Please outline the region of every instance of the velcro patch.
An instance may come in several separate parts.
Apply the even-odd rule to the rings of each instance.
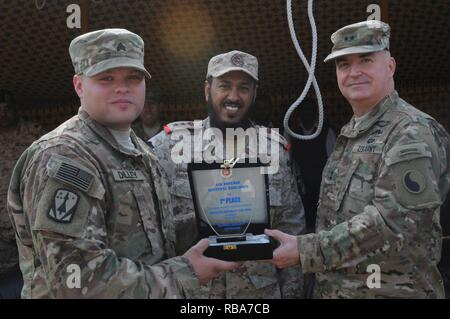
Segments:
[[[50,159],[47,165],[47,168],[50,176],[60,181],[75,187],[85,192],[89,191],[94,179],[94,176],[78,164],[74,163],[69,159],[58,155],[53,155]]]
[[[386,158],[386,164],[389,166],[403,161],[407,161],[419,158],[425,157],[431,158],[431,152],[427,149],[427,145],[424,143],[414,143],[405,145],[397,146],[393,148],[387,153]]]
[[[352,151],[354,153],[371,153],[380,154],[382,153],[383,145],[385,144],[372,143],[374,144],[359,144],[355,145]]]
[[[139,181],[144,181],[145,177],[141,170],[112,170],[115,181],[120,181],[118,182],[124,181],[128,181],[132,180]]]
[[[434,178],[434,174],[430,166],[430,159],[422,154],[418,154],[414,152],[408,156],[414,156],[414,159],[398,161],[393,165],[387,166],[388,168],[387,173],[384,178],[392,181],[389,191],[392,191],[397,201],[404,207],[410,209],[436,208],[440,203],[440,197],[436,182]],[[421,155],[421,157],[415,157],[416,155]]]
[[[62,223],[71,223],[73,215],[77,207],[80,197],[79,195],[69,190],[63,189],[59,189],[55,192],[52,204],[48,212],[49,218],[57,222]]]
[[[425,190],[427,186],[427,181],[426,179],[420,171],[416,170],[409,170],[404,173],[402,180],[403,181],[403,185],[407,191],[413,194],[419,194]]]
[[[67,163],[62,163],[55,176],[55,177],[63,181],[65,181],[76,186],[85,191],[88,191],[94,177],[87,172]]]

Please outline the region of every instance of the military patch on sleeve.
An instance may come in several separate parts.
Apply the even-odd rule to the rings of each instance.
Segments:
[[[59,189],[55,192],[52,204],[48,212],[49,218],[57,222],[62,223],[71,223],[73,216],[78,204],[80,197],[79,195],[69,190],[63,189]]]
[[[423,192],[426,188],[427,186],[427,181],[423,174],[417,170],[409,170],[404,173],[402,180],[403,181],[403,185],[407,191],[413,194],[419,194]]]
[[[396,146],[387,152],[385,161],[388,169],[382,178],[392,182],[391,186],[386,191],[392,192],[399,203],[404,207],[410,209],[415,209],[434,208],[440,204],[440,197],[435,175],[431,167],[431,153],[424,142],[404,145]]]
[[[85,168],[81,165],[67,158],[57,155],[53,155],[50,159],[47,165],[48,172],[50,176],[58,180],[67,184],[75,187],[83,191],[87,192],[89,191],[94,180],[94,176]]]
[[[90,174],[78,168],[67,163],[62,163],[57,172],[55,177],[57,177],[61,180],[63,180],[78,187],[83,190],[87,191],[88,190],[93,178]]]

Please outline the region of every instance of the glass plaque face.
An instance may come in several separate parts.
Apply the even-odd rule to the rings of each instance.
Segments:
[[[241,167],[232,169],[231,173],[218,168],[209,170],[196,170],[192,172],[193,187],[195,188],[195,198],[201,220],[210,226],[217,236],[244,235],[246,231],[251,223],[268,223],[265,181],[265,175],[260,173],[260,167]]]

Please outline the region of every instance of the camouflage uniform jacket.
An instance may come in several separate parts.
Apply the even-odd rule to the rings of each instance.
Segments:
[[[335,148],[323,172],[317,219],[316,233],[298,237],[299,250],[303,272],[317,272],[316,296],[325,298],[444,298],[442,281],[436,265],[439,261],[442,240],[439,222],[439,207],[450,186],[450,137],[443,127],[428,115],[411,106],[399,97],[397,92],[393,91],[377,105],[355,129],[353,120],[342,129]],[[370,289],[367,282],[373,271],[371,264],[379,265],[380,287]]]
[[[79,113],[37,141],[21,156],[14,170],[8,195],[8,210],[17,232],[21,268],[24,278],[23,298],[67,297],[86,298],[169,298],[188,297],[191,289],[197,289],[199,283],[189,262],[183,257],[166,258],[174,256],[174,231],[172,225],[170,200],[166,186],[163,182],[154,157],[149,154],[147,145],[132,133],[131,138],[137,149],[129,151],[122,148],[106,128],[96,122],[80,109]],[[78,286],[76,277],[78,268],[81,277]]]
[[[3,153],[0,158],[0,275],[6,271],[19,263],[18,255],[14,232],[12,225],[7,212],[7,196],[10,179],[15,163],[28,146],[29,146],[42,135],[44,134],[43,128],[38,124],[20,120],[17,126],[12,129],[0,129],[0,145],[2,145]]]
[[[197,297],[210,298],[301,298],[303,291],[303,278],[300,267],[294,267],[280,271],[271,265],[258,262],[245,262],[243,267],[231,272],[224,273],[202,289]],[[176,232],[177,236],[176,245],[177,253],[182,253],[198,240],[198,234],[192,197],[187,172],[187,163],[175,164],[171,159],[171,152],[177,141],[173,139],[170,130],[186,129],[192,134],[193,122],[175,122],[165,126],[165,130],[149,140],[149,145],[157,156],[164,171],[167,175],[176,222]],[[278,173],[269,176],[270,211],[272,227],[277,228],[292,234],[298,234],[303,233],[305,226],[303,206],[297,190],[296,182],[288,164],[288,151],[280,145],[280,161]],[[210,127],[209,119],[205,119],[202,124],[203,130]],[[280,136],[283,143],[287,142]]]

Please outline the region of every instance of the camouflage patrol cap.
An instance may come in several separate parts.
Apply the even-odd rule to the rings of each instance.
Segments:
[[[69,47],[69,51],[76,74],[83,74],[90,77],[110,69],[121,67],[127,67],[142,71],[148,78],[152,78],[144,66],[144,42],[141,37],[125,29],[104,29],[87,33],[77,37],[71,43]]]
[[[235,50],[230,52],[229,52],[215,56],[211,58],[208,64],[208,68],[206,78],[213,77],[218,77],[226,73],[233,71],[241,71],[246,73],[258,82],[258,62],[256,57],[247,53]]]
[[[385,49],[389,49],[390,26],[383,22],[376,20],[370,20],[349,25],[342,28],[333,33],[331,37],[331,40],[334,45],[331,54],[328,55],[324,61],[325,62],[338,57],[350,54],[360,54],[380,51]]]

